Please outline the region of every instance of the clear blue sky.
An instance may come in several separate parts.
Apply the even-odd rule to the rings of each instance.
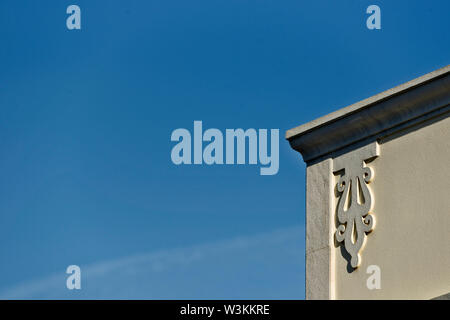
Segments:
[[[304,298],[305,164],[284,139],[286,130],[387,89],[450,63],[449,1],[367,1],[363,0],[291,1],[204,0],[182,1],[102,1],[88,0],[61,1],[1,0],[0,10],[0,296],[6,298]],[[204,128],[280,128],[280,170],[275,176],[259,176],[259,166],[175,166],[170,160],[171,132],[177,128],[192,128],[194,120],[202,120]],[[82,272],[82,291],[70,291],[65,288],[65,269],[72,264],[80,265]],[[80,5],[82,13],[82,30],[69,32],[66,27],[66,7],[71,4]],[[381,6],[382,30],[369,31],[366,27],[366,9],[371,3]]]

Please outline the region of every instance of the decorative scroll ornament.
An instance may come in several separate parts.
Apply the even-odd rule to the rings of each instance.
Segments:
[[[333,164],[333,173],[343,172],[338,181],[337,186],[337,190],[340,194],[337,209],[337,219],[339,224],[335,235],[338,242],[343,242],[346,250],[350,255],[351,259],[350,263],[353,268],[357,268],[361,262],[360,251],[365,243],[366,234],[372,231],[374,227],[375,221],[371,213],[374,200],[372,196],[368,185],[371,181],[373,177],[373,170],[366,166],[366,162],[379,156],[379,147],[376,142],[334,159]]]

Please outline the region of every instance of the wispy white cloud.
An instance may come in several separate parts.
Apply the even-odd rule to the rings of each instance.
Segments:
[[[71,299],[75,298],[92,299],[159,299],[250,298],[303,298],[304,238],[304,230],[302,226],[295,226],[257,235],[237,237],[223,241],[124,257],[115,260],[105,261],[82,267],[82,290],[68,290],[65,286],[67,275],[63,272],[34,281],[23,283],[3,291],[0,295],[1,299]]]

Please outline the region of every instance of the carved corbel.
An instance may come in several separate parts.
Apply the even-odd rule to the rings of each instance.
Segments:
[[[364,245],[366,238],[366,234],[371,232],[375,225],[375,221],[374,217],[371,213],[374,201],[369,185],[374,176],[373,169],[367,166],[367,162],[379,156],[379,146],[377,141],[361,148],[340,156],[333,160],[333,174],[341,174],[336,186],[336,188],[340,196],[337,207],[337,216],[338,226],[335,235],[337,241],[343,243],[347,252],[351,255],[350,263],[353,268],[357,268],[361,262],[361,258],[360,253]]]

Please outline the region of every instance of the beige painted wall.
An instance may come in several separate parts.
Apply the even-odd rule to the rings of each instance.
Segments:
[[[361,253],[362,262],[359,268],[349,274],[347,267],[348,262],[342,255],[340,246],[333,246],[332,251],[331,271],[335,282],[334,293],[336,299],[429,299],[450,292],[450,134],[450,120],[448,116],[436,121],[385,139],[380,142],[380,156],[368,165],[374,169],[374,178],[370,185],[375,202],[372,211],[376,219],[374,231],[367,236],[365,245]],[[378,265],[381,269],[381,290],[369,290],[365,284],[369,275],[365,271],[369,265]],[[336,209],[337,199],[332,194],[332,202]],[[339,177],[334,177],[334,186]]]

